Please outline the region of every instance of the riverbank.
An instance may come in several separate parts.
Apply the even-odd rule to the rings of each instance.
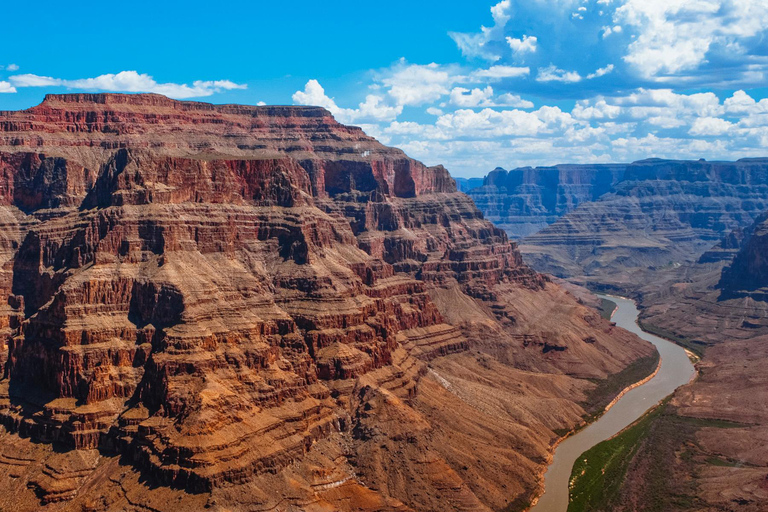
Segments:
[[[659,352],[660,358],[652,374],[630,384],[609,403],[598,419],[564,436],[553,444],[550,459],[551,463],[543,474],[539,495],[532,503],[528,510],[542,512],[566,512],[569,501],[569,482],[574,462],[587,450],[612,437],[642,416],[648,411],[648,404],[655,404],[670,394],[678,387],[688,382],[695,372],[687,353],[680,347],[668,341],[641,330],[636,322],[639,313],[634,302],[624,298],[610,297],[618,306],[613,320],[619,326],[632,332],[654,344]]]
[[[565,433],[550,446],[547,459],[547,469],[552,462],[556,448],[563,442],[598,420],[606,413],[624,396],[630,391],[646,383],[655,377],[661,369],[662,361],[657,351],[656,357],[657,363],[653,371],[648,375],[642,379],[627,386],[610,402],[597,414],[591,417]],[[532,500],[527,510],[532,509],[538,502],[544,491],[544,476],[547,470],[546,467],[539,475],[540,484],[537,490],[535,498]],[[619,308],[616,305],[614,311]]]

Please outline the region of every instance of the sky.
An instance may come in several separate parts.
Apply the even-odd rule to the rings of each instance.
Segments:
[[[297,0],[290,2],[149,2],[140,0],[133,2],[15,2],[3,6],[0,18],[4,42],[0,43],[0,110],[25,109],[41,102],[45,94],[88,91],[153,92],[179,99],[219,103],[319,105],[329,109],[340,122],[360,126],[369,134],[430,165],[444,164],[454,176],[482,176],[497,166],[508,168],[566,163],[627,162],[651,157],[720,160],[768,155],[768,0],[552,0],[452,1],[324,2]]]

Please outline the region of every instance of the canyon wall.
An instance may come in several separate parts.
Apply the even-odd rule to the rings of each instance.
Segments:
[[[597,406],[588,399],[596,384],[653,352],[648,344],[615,327],[527,265],[503,231],[488,222],[442,167],[428,167],[350,127],[337,123],[325,109],[310,107],[257,107],[180,102],[155,95],[78,94],[47,97],[41,105],[24,111],[0,113],[0,360],[3,366],[0,393],[2,506],[24,511],[62,502],[71,510],[221,509],[390,510],[487,510],[522,505],[534,495],[555,431],[574,427]]]
[[[518,239],[534,234],[583,203],[595,200],[610,190],[622,177],[627,166],[623,164],[597,164],[593,165],[560,165],[551,167],[519,168],[509,171],[497,168],[486,176],[482,186],[466,191],[488,219],[506,231],[511,238]]]
[[[626,289],[632,288],[634,275],[642,285],[646,272],[695,261],[717,241],[732,231],[747,228],[768,206],[768,159],[745,159],[733,162],[679,161],[651,159],[628,164],[559,166],[550,168],[520,169],[508,172],[496,169],[485,178],[484,186],[468,192],[486,217],[514,237],[522,237],[521,249],[528,263],[538,270],[599,285],[618,284]],[[712,251],[707,257],[718,257]]]

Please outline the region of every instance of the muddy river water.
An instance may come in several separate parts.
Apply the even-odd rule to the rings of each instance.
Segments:
[[[683,348],[666,340],[642,331],[637,324],[638,311],[633,301],[615,297],[603,296],[616,303],[618,307],[612,319],[619,326],[636,334],[656,346],[661,356],[661,367],[656,375],[646,383],[627,392],[618,402],[596,421],[561,443],[556,449],[553,460],[545,475],[545,492],[530,512],[567,512],[569,499],[569,481],[573,465],[580,455],[595,445],[614,436],[641,416],[652,407],[680,386],[689,382],[696,371]]]

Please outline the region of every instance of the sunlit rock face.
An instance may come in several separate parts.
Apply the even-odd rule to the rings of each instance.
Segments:
[[[516,246],[483,216],[442,167],[428,167],[335,120],[324,109],[309,107],[254,107],[180,102],[154,95],[77,94],[47,97],[41,105],[25,111],[0,113],[0,323],[3,375],[0,385],[0,421],[8,431],[83,453],[119,454],[150,483],[220,496],[226,502],[267,503],[290,487],[302,499],[326,500],[332,508],[407,510],[447,504],[448,509],[496,507],[533,493],[554,429],[572,427],[586,411],[579,405],[595,380],[617,372],[651,348],[629,334],[616,329],[523,263]],[[85,483],[116,470],[97,457],[81,468],[67,459],[72,476],[64,492],[46,478],[30,476],[8,494],[24,500],[33,490],[44,501],[103,496]],[[470,438],[483,440],[477,451],[489,454],[504,446],[507,470],[480,469],[476,454],[463,448]],[[59,464],[55,454],[29,456],[30,464]],[[414,483],[406,487],[394,476],[404,469]],[[451,422],[456,411],[470,419]],[[231,486],[248,486],[236,496]],[[495,388],[496,402],[484,403]],[[17,452],[24,443],[8,440]]]

